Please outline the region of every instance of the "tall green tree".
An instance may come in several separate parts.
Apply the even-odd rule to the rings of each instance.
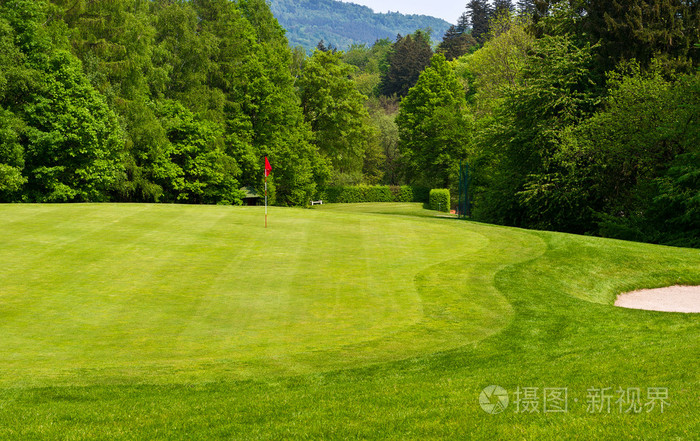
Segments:
[[[103,98],[92,87],[83,74],[81,63],[66,51],[54,51],[47,63],[44,78],[24,109],[24,118],[27,125],[27,145],[25,149],[25,165],[28,175],[28,192],[31,199],[38,201],[100,201],[109,199],[109,191],[118,178],[122,169],[119,155],[123,144],[116,116],[109,108]]]
[[[554,158],[558,155],[560,134],[568,127],[576,125],[587,118],[596,110],[600,91],[591,80],[590,75],[593,57],[589,46],[579,48],[567,37],[546,37],[537,41],[526,61],[521,84],[506,90],[505,97],[488,126],[479,131],[477,141],[480,157],[477,168],[478,200],[475,204],[475,217],[498,223],[548,229],[564,229],[577,232],[589,227],[590,218],[585,210],[580,210],[578,202],[583,196],[575,201],[540,198],[542,189],[564,184],[576,185],[573,180],[566,181]]]
[[[492,22],[492,30],[488,40],[483,47],[471,55],[458,60],[458,64],[464,65],[473,76],[472,86],[476,113],[480,115],[489,114],[497,107],[507,91],[522,84],[523,78],[523,71],[527,63],[529,54],[533,48],[535,41],[534,37],[528,32],[528,25],[529,21],[509,15],[504,15]]]
[[[448,61],[453,60],[476,49],[479,45],[474,38],[468,32],[460,32],[458,27],[451,26],[445,34],[441,43],[437,47],[436,51],[444,54]]]
[[[493,9],[493,17],[497,17],[505,15],[510,15],[515,9],[514,4],[513,6],[512,0],[494,0]]]
[[[220,142],[222,126],[217,123],[201,119],[176,101],[163,100],[158,106],[157,113],[169,142],[164,160],[155,166],[156,176],[164,192],[164,200],[171,202],[204,203],[240,203],[237,177],[239,172],[236,163],[226,155]]]
[[[677,71],[690,72],[699,62],[700,53],[694,45],[700,41],[700,4],[695,1],[663,0],[654,1],[626,0],[606,1],[602,0],[580,1],[565,1],[561,0],[543,1],[537,0],[536,5],[537,30],[539,34],[558,35],[570,35],[581,45],[587,43],[598,44],[596,61],[598,74],[603,77],[605,72],[614,70],[618,62],[633,59],[641,63],[644,68],[648,67],[652,59],[665,60],[667,72]]]
[[[421,74],[417,83],[401,102],[399,113],[396,120],[399,130],[399,147],[409,163],[409,176],[413,182],[421,182],[431,186],[448,187],[452,182],[460,163],[466,160],[472,127],[471,120],[466,114],[466,102],[464,90],[453,69],[442,54],[435,54],[430,64]]]
[[[292,54],[286,42],[284,32],[270,12],[266,3],[254,0],[235,3],[224,0],[198,0],[194,2],[201,31],[213,35],[215,51],[212,57],[213,68],[207,79],[207,86],[223,93],[226,153],[236,161],[241,170],[240,180],[243,184],[262,187],[263,175],[263,157],[267,155],[276,166],[270,179],[276,189],[276,202],[280,204],[305,204],[312,197],[317,185],[326,175],[324,163],[310,142],[310,128],[304,121],[292,74]]]
[[[467,6],[467,11],[471,28],[471,35],[478,43],[482,44],[485,42],[489,28],[489,23],[491,15],[491,8],[489,4],[486,0],[470,0]]]
[[[636,59],[646,67],[654,57],[662,57],[677,67],[688,71],[692,63],[689,58],[696,58],[695,64],[700,62],[697,58],[699,54],[693,45],[700,41],[700,4],[696,1],[662,0],[651,2],[632,0],[618,0],[614,1],[592,0],[583,5],[586,12],[582,31],[588,33],[592,39],[601,41],[600,54],[608,69],[612,69],[617,61],[624,59]]]
[[[4,93],[4,100],[12,96],[13,100],[8,107],[21,123],[21,135],[19,139],[24,155],[24,169],[23,176],[26,181],[23,198],[36,201],[96,201],[108,199],[110,188],[122,170],[119,157],[122,140],[116,117],[103,98],[93,87],[83,72],[81,62],[68,51],[63,26],[49,19],[48,14],[52,9],[49,3],[18,0],[3,2],[0,17],[5,20],[4,31],[13,33],[17,51],[11,49],[10,54],[21,55],[18,61],[24,61],[24,70],[30,78],[13,80],[10,89]],[[4,144],[12,146],[11,150],[18,154],[16,128],[14,134],[7,130]],[[19,123],[9,125],[17,128]],[[5,112],[4,120],[9,120]]]
[[[160,2],[121,0],[98,2],[79,0],[51,0],[54,7],[54,20],[61,19],[70,30],[70,42],[72,51],[82,62],[84,72],[92,84],[105,98],[108,105],[118,116],[125,142],[122,158],[125,171],[114,185],[113,193],[116,200],[131,201],[137,200],[156,201],[163,192],[154,181],[153,172],[154,161],[165,153],[167,140],[153,112],[152,92],[162,93],[167,76],[167,69],[154,66],[155,37],[154,16],[151,9]]]
[[[27,179],[23,176],[24,164],[24,149],[20,139],[24,130],[23,120],[13,113],[21,110],[22,96],[34,75],[33,71],[26,66],[26,58],[15,44],[16,33],[12,27],[4,18],[0,17],[0,201],[4,202],[18,200],[21,195],[21,190]]]
[[[536,10],[535,0],[516,0],[516,8],[519,15],[531,17],[535,14]]]
[[[18,200],[20,191],[27,180],[23,175],[24,163],[24,151],[23,147],[20,143],[19,137],[22,132],[22,121],[9,111],[0,108],[0,201],[6,202]]]
[[[349,77],[352,68],[342,61],[342,53],[315,51],[313,55],[307,60],[302,77],[298,84],[304,116],[313,131],[313,142],[324,157],[328,159],[333,169],[333,180],[338,183],[359,183],[362,179],[362,171],[364,159],[374,133],[368,122],[369,115],[364,105],[366,97],[360,94]]]
[[[626,239],[654,241],[684,245],[683,241],[698,245],[697,236],[691,233],[700,229],[697,198],[700,187],[696,186],[700,172],[698,167],[700,131],[700,78],[697,74],[674,82],[663,78],[661,65],[646,73],[634,65],[627,72],[610,74],[609,82],[611,89],[604,108],[574,130],[564,140],[563,157],[571,164],[577,163],[578,173],[587,178],[590,197],[587,204],[591,212],[595,212],[599,229],[592,227],[592,232]]]
[[[420,30],[404,37],[398,35],[397,39],[387,57],[387,62],[385,70],[382,75],[380,90],[383,95],[390,96],[395,94],[402,97],[406,95],[411,87],[415,85],[421,72],[430,62],[433,53],[430,43],[430,38],[428,34]]]

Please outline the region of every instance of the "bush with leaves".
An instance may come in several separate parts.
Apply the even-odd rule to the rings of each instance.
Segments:
[[[429,196],[429,206],[431,210],[443,211],[444,212],[449,212],[451,207],[450,204],[450,193],[449,189],[431,189]]]

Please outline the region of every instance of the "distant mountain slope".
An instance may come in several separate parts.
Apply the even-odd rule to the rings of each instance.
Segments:
[[[281,26],[285,28],[291,46],[301,46],[311,51],[321,39],[340,49],[345,49],[354,43],[362,43],[373,44],[377,39],[386,38],[394,39],[397,34],[407,35],[418,29],[432,28],[432,38],[439,42],[451,24],[439,18],[422,15],[406,15],[394,12],[386,13],[377,13],[365,6],[332,0],[269,0],[271,9]]]

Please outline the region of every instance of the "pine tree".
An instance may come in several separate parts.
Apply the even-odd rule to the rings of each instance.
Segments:
[[[395,94],[399,96],[404,96],[408,93],[409,89],[415,85],[421,72],[430,62],[433,52],[430,46],[430,39],[428,34],[419,30],[412,34],[403,37],[399,36],[387,58],[388,65],[385,72],[382,76],[382,81],[380,85],[381,94],[388,96]]]
[[[514,8],[511,0],[495,0],[494,3],[493,16],[496,17],[500,16],[504,14],[509,14],[513,12]]]
[[[438,46],[436,52],[444,54],[447,60],[453,60],[469,52],[469,50],[479,45],[476,41],[469,33],[463,32],[459,32],[459,27],[451,26],[445,34],[442,41]]]
[[[469,15],[465,10],[458,19],[456,29],[459,34],[463,33],[470,29],[469,23],[470,23]]]
[[[531,16],[535,14],[536,9],[534,0],[517,0],[516,5],[519,14],[523,16]]]
[[[322,38],[318,43],[316,47],[316,49],[322,52],[328,52],[335,53],[338,49],[330,43],[326,44],[325,42]]]
[[[586,13],[583,31],[591,35],[594,41],[601,41],[601,53],[604,58],[603,62],[610,68],[619,60],[635,58],[645,66],[654,57],[660,56],[675,64],[682,70],[688,69],[690,63],[688,59],[693,53],[693,45],[700,40],[700,6],[697,1],[660,0],[655,2],[642,2],[635,0],[617,0],[613,1],[591,0],[585,6]]]
[[[472,37],[479,43],[483,44],[486,39],[489,27],[489,21],[491,14],[490,5],[484,0],[471,0],[467,5],[467,15],[468,15],[472,30]]]

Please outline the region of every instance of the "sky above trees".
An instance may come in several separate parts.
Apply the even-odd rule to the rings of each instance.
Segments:
[[[406,14],[419,14],[442,18],[450,23],[454,24],[465,9],[466,1],[450,0],[435,0],[430,2],[426,2],[421,0],[340,0],[344,2],[358,4],[370,7],[376,12],[380,12],[397,11]]]

